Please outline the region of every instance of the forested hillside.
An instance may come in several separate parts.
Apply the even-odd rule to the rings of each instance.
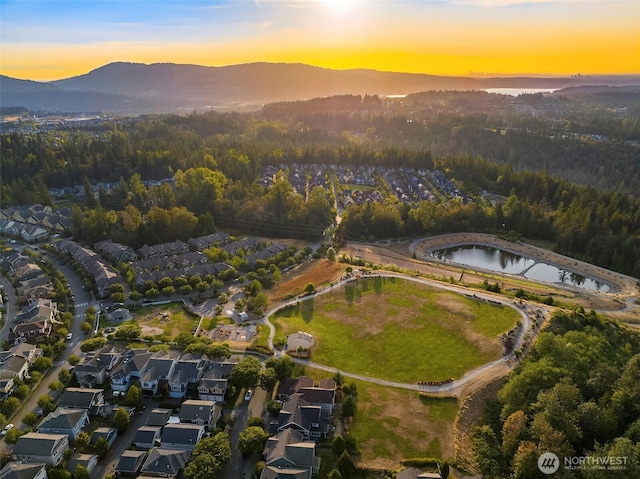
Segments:
[[[546,330],[540,335],[531,352],[509,378],[498,394],[497,400],[488,405],[481,423],[470,432],[477,460],[474,467],[488,479],[510,477],[518,479],[544,477],[537,467],[538,458],[543,452],[552,451],[560,458],[562,472],[558,477],[573,478],[597,478],[640,477],[640,437],[640,338],[633,332],[592,312],[586,313],[582,310],[557,312]],[[574,457],[625,457],[625,469],[582,466],[569,471],[564,468],[564,459]]]
[[[277,236],[311,237],[320,235],[332,223],[338,207],[337,189],[354,189],[331,174],[329,164],[353,170],[365,166],[441,172],[469,195],[467,201],[443,193],[426,202],[414,197],[400,202],[380,174],[371,181],[382,201],[346,206],[338,230],[338,239],[367,239],[464,231],[487,231],[550,241],[557,251],[640,277],[640,103],[629,88],[562,91],[552,96],[530,95],[515,97],[477,92],[428,92],[399,99],[351,96],[272,104],[255,114],[209,112],[105,121],[87,127],[58,125],[44,128],[27,120],[2,134],[0,139],[2,176],[1,205],[53,202],[47,189],[82,185],[85,193],[74,216],[74,235],[89,242],[108,237],[134,246],[207,232],[219,225]],[[294,189],[292,176],[310,185],[310,165],[325,165],[323,188]],[[263,177],[267,164],[283,169],[281,174]],[[145,186],[145,182],[165,178],[172,182]],[[104,186],[94,194],[89,194],[98,182]],[[493,194],[493,201],[484,200],[484,191]]]

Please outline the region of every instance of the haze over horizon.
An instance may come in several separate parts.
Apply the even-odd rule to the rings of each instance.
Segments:
[[[83,74],[111,62],[172,63],[218,66],[256,62],[301,63],[335,69],[367,68],[384,71],[468,76],[472,72],[491,72],[496,75],[640,74],[640,42],[638,30],[638,9],[636,0],[615,0],[607,2],[587,0],[430,0],[422,2],[407,0],[255,0],[121,1],[0,0],[1,74],[17,78],[44,81],[55,80]]]

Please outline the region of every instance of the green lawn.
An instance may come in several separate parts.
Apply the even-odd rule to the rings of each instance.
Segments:
[[[134,313],[134,318],[130,321],[121,324],[127,324],[131,323],[154,328],[159,328],[163,330],[163,334],[169,337],[175,337],[182,333],[190,333],[199,324],[199,317],[190,311],[182,303],[171,303],[165,305],[151,306],[140,309]]]
[[[435,289],[412,281],[392,278],[363,279],[322,296],[300,302],[294,306],[278,312],[270,319],[276,326],[278,335],[292,333],[301,330],[313,334],[316,340],[312,353],[312,361],[333,366],[345,371],[407,383],[460,377],[467,371],[500,357],[501,351],[498,335],[514,326],[519,316],[514,309],[476,301],[456,293]]]

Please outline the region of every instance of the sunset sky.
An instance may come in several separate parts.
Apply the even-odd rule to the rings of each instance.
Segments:
[[[112,61],[188,63],[215,66],[261,61],[274,62],[296,62],[337,69],[361,68],[446,75],[510,74],[640,73],[640,0],[263,0],[184,0],[180,1],[114,0],[108,1],[0,0],[0,73],[17,78],[40,80],[52,80],[82,74]]]

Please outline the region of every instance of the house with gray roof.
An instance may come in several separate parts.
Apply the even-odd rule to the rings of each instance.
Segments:
[[[108,372],[112,370],[122,357],[121,353],[114,350],[111,346],[107,346],[99,350],[88,352],[74,368],[74,373],[79,384],[83,387],[91,388],[99,384],[103,384],[107,378]]]
[[[169,393],[169,397],[174,398],[181,398],[185,397],[187,390],[196,386],[200,381],[204,374],[208,361],[205,356],[185,354],[182,358],[178,360],[173,371],[173,375],[168,379]]]
[[[183,401],[178,415],[181,423],[189,423],[206,426],[208,428],[213,428],[219,420],[221,413],[220,407],[216,406],[215,401],[192,400]]]
[[[28,359],[20,355],[13,354],[3,358],[0,364],[0,379],[6,379],[17,378],[21,381],[29,377],[28,371],[30,366]]]
[[[94,454],[85,454],[77,454],[70,459],[67,466],[67,470],[71,471],[74,473],[79,465],[85,467],[90,475],[98,464],[98,456]]]
[[[205,433],[205,429],[204,425],[182,423],[172,424],[171,423],[166,425],[162,428],[161,439],[161,443],[162,447],[173,449],[184,449],[193,450],[198,442],[201,440]]]
[[[146,350],[128,350],[124,359],[113,371],[111,375],[111,386],[113,391],[117,391],[121,393],[126,393],[132,382],[140,378],[147,370],[149,366],[149,362],[154,354]]]
[[[225,401],[226,393],[229,387],[229,379],[231,372],[237,361],[232,361],[222,360],[220,361],[210,361],[203,376],[198,385],[198,398],[201,400],[215,401],[221,403]]]
[[[117,428],[103,427],[98,427],[93,433],[91,437],[90,444],[95,444],[99,438],[104,438],[107,442],[110,448],[117,438],[118,432]]]
[[[77,409],[86,409],[90,416],[100,414],[105,404],[104,395],[104,390],[100,389],[68,387],[64,390],[59,401],[59,406],[62,407]]]
[[[314,441],[305,440],[304,433],[289,428],[268,439],[263,452],[265,466],[260,479],[276,479],[285,478],[310,479],[318,472],[320,465],[320,459],[316,454],[316,445]]]
[[[125,450],[120,457],[119,461],[115,468],[115,472],[122,475],[129,475],[134,476],[138,474],[141,468],[147,453],[146,451],[141,451]]]
[[[175,352],[170,352],[168,353],[155,353],[153,357],[149,360],[149,365],[145,372],[140,377],[140,384],[143,393],[154,395],[158,394],[158,389],[160,381],[164,380],[168,381],[172,376],[178,360],[179,353]]]
[[[154,408],[149,414],[146,421],[146,425],[151,426],[159,426],[161,427],[168,423],[172,413],[171,409]]]
[[[412,467],[400,471],[397,475],[397,479],[441,479],[441,475],[436,472],[430,473],[432,472],[423,472],[416,468]]]
[[[270,423],[270,432],[273,434],[280,432],[288,428],[292,428],[303,433],[304,437],[313,439],[326,438],[329,430],[329,419],[323,415],[321,406],[313,405],[306,401],[301,393],[294,393],[283,406],[279,413],[277,420]]]
[[[60,407],[47,415],[38,426],[37,431],[41,433],[54,434],[66,434],[71,442],[75,441],[82,430],[89,422],[88,411],[83,409],[71,409]]]
[[[150,452],[142,467],[141,472],[143,475],[155,477],[176,478],[183,470],[191,456],[191,451],[183,449],[170,449],[154,447]]]
[[[13,456],[18,461],[33,463],[44,463],[49,465],[56,466],[62,462],[64,454],[69,448],[69,439],[67,435],[63,434],[47,434],[35,432],[31,432],[19,437],[13,449]]]
[[[26,463],[13,461],[6,464],[4,468],[0,472],[0,479],[49,479],[46,470],[46,465],[43,463]]]
[[[159,445],[162,432],[162,426],[153,426],[145,425],[137,429],[136,433],[132,442],[137,448],[142,449],[150,449],[158,445]]]

